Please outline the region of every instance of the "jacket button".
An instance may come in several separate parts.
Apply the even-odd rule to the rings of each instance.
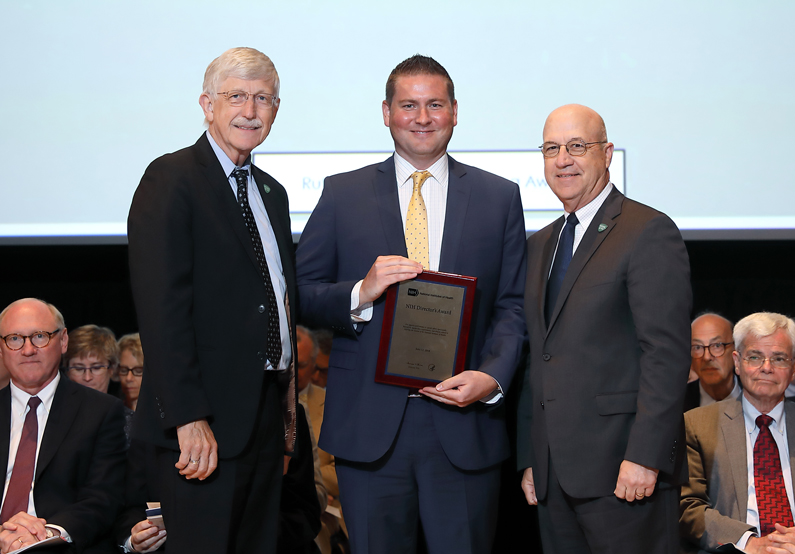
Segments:
[[[544,353],[542,356],[542,358],[544,361],[548,361],[551,359],[551,355],[547,353]]]
[[[258,309],[259,313],[264,313],[265,309],[265,306],[263,305],[259,305]]]
[[[544,409],[544,404],[542,400],[540,403],[541,408]]]
[[[165,414],[161,412],[160,415],[161,419],[164,419],[165,418]]]
[[[264,358],[264,356],[262,352],[260,351],[261,352],[257,352],[257,355],[258,359],[263,360]]]

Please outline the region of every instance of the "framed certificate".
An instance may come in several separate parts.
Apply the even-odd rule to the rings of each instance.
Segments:
[[[415,388],[432,386],[461,372],[464,368],[477,279],[473,277],[429,271],[424,271],[414,279],[394,284],[388,288],[375,378],[376,382]]]

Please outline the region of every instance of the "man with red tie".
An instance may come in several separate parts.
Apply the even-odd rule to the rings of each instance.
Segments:
[[[689,471],[689,482],[682,487],[680,526],[684,551],[701,552],[726,551],[727,545],[748,553],[795,552],[795,528],[793,524],[793,474],[795,462],[791,448],[795,440],[795,402],[785,399],[785,391],[795,374],[795,321],[780,314],[763,312],[750,315],[735,324],[733,336],[736,349],[733,353],[735,370],[743,386],[743,395],[699,408],[685,414]]]
[[[28,298],[16,301],[0,313],[0,357],[11,375],[11,383],[0,391],[0,461],[7,461],[1,512],[0,553],[12,552],[32,543],[56,537],[72,544],[67,552],[109,552],[113,547],[109,533],[123,498],[125,444],[123,406],[119,399],[72,382],[58,372],[62,354],[66,352],[68,340],[63,318],[55,307],[42,301]]]

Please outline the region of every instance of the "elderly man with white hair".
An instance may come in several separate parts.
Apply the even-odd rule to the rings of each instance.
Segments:
[[[168,552],[275,552],[282,473],[287,470],[284,455],[292,451],[295,441],[295,315],[290,308],[296,301],[294,258],[286,191],[276,180],[253,165],[250,153],[267,138],[279,107],[279,78],[270,58],[252,48],[232,48],[208,65],[199,99],[208,129],[193,146],[156,159],[147,169],[134,196],[128,222],[131,281],[145,359],[145,374],[138,402],[132,437],[156,446],[163,514],[168,530]],[[157,540],[158,528],[150,527],[133,536],[132,543],[146,549]]]
[[[780,314],[763,312],[750,315],[735,324],[733,335],[735,371],[743,385],[741,398],[730,398],[708,406],[697,408],[685,414],[689,472],[689,482],[682,487],[680,528],[685,552],[721,552],[738,550],[750,553],[776,553],[795,552],[795,528],[793,524],[793,482],[795,434],[795,402],[785,399],[784,392],[795,374],[795,321]]]

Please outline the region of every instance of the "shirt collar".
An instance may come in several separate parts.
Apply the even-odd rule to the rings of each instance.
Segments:
[[[604,189],[590,202],[574,212],[577,216],[577,219],[581,222],[586,220],[590,222],[596,213],[605,201],[613,188],[612,182],[608,182]],[[568,218],[570,212],[565,212],[564,208],[565,217]]]
[[[11,380],[10,385],[10,389],[12,401],[12,409],[21,415],[23,414],[32,395],[18,388]],[[61,377],[60,371],[58,371],[54,379],[35,395],[40,399],[45,409],[49,412],[51,407],[55,392]]]
[[[237,167],[228,156],[215,141],[209,131],[207,129],[206,135],[213,150],[218,160],[221,164],[225,176],[230,177],[232,173]],[[250,155],[244,165],[240,168],[248,170],[251,162]]]
[[[760,415],[762,415],[760,411],[755,408],[747,399],[743,393],[742,398],[743,411],[746,430],[749,434],[753,433],[756,428],[756,418]],[[767,415],[771,417],[774,421],[770,426],[771,431],[775,429],[780,434],[784,434],[785,430],[784,409],[784,400],[781,400]]]
[[[444,190],[448,184],[449,176],[449,162],[447,154],[445,153],[427,169],[435,181],[438,182]],[[394,154],[397,183],[400,189],[408,183],[412,183],[411,178],[412,173],[418,170],[396,152]]]

